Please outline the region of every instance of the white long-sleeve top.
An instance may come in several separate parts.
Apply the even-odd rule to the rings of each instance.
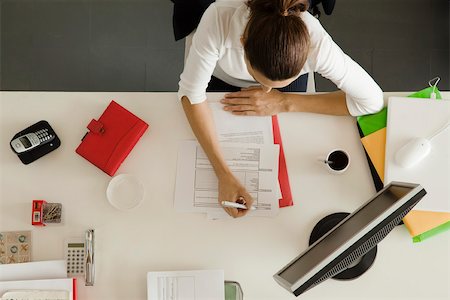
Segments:
[[[242,1],[220,1],[211,4],[209,8],[205,11],[193,37],[191,46],[180,78],[178,95],[179,99],[186,95],[192,104],[200,103],[206,100],[206,89],[212,75],[231,85],[239,87],[246,87],[257,84],[253,77],[249,74],[244,59],[244,50],[240,40],[249,18],[249,9]],[[301,17],[308,29],[310,37],[310,47],[307,60],[299,75],[305,74],[312,71],[320,73],[324,77],[335,83],[346,95],[346,104],[351,115],[356,116],[378,112],[383,106],[383,97],[382,90],[366,71],[341,50],[325,30],[317,19],[307,12],[302,12]]]

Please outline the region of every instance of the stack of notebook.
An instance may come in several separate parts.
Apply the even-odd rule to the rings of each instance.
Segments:
[[[386,158],[386,148],[387,132],[391,139],[396,138],[392,135],[393,129],[389,133],[388,116],[388,109],[384,108],[381,112],[373,115],[359,117],[357,123],[361,138],[369,164],[374,182],[377,191],[381,190],[383,186],[393,180],[401,180],[405,181],[413,179],[420,181],[420,174],[414,173],[414,170],[408,170],[403,174],[415,174],[417,178],[408,176],[399,176],[394,168],[388,166],[392,164],[392,152]],[[403,220],[413,239],[413,242],[418,242],[444,231],[450,229],[450,212],[444,210],[440,211],[434,210],[416,208],[407,215]],[[429,98],[422,101],[437,101],[429,99],[433,88],[428,88],[408,96],[412,98]],[[440,91],[436,91],[437,99],[441,99]],[[432,195],[428,195],[428,203],[433,201]],[[402,120],[397,120],[394,123],[402,122]],[[447,179],[442,178],[443,182]],[[422,184],[421,181],[416,183]],[[426,190],[428,186],[424,186]]]

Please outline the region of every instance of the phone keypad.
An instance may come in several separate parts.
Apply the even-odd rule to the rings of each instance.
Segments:
[[[53,135],[48,133],[48,129],[46,128],[47,129],[42,129],[35,132],[35,133],[38,137],[40,141],[40,142],[44,142],[48,141],[53,138]]]

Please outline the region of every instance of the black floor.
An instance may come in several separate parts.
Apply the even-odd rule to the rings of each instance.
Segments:
[[[176,91],[179,75],[182,71],[184,54],[184,42],[174,42],[172,30],[172,2],[166,0],[0,0],[1,35],[0,56],[0,90],[99,91]],[[399,91],[416,90],[426,87],[428,80],[436,76],[442,77],[439,89],[450,90],[449,73],[449,0],[337,0],[336,8],[331,16],[322,15],[321,22],[341,48],[364,67],[375,79],[385,91]],[[317,91],[335,90],[332,83],[316,75]]]
[[[450,0],[337,0],[337,7],[331,16],[322,15],[320,19],[323,25],[340,47],[370,73],[384,91],[406,91],[417,90],[427,86],[429,80],[437,76],[441,77],[439,88],[443,90],[450,90],[449,73],[450,69],[449,34],[450,24],[449,20]],[[329,81],[316,75],[316,83],[318,90],[334,90],[337,88]]]

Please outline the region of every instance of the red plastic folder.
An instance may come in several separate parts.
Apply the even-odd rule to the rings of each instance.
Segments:
[[[77,294],[77,280],[76,278],[72,278],[73,286],[72,285],[73,299],[71,300],[77,300],[78,295]]]
[[[76,151],[80,155],[112,177],[149,126],[148,124],[124,108],[114,101],[112,101],[98,120],[93,119],[87,127],[89,131],[85,136]]]
[[[292,195],[289,180],[286,163],[282,142],[282,140],[279,126],[278,119],[275,114],[272,118],[272,123],[274,139],[274,144],[278,144],[280,146],[279,163],[279,167],[278,178],[280,186],[282,197],[279,201],[279,207],[284,207],[293,205]]]

